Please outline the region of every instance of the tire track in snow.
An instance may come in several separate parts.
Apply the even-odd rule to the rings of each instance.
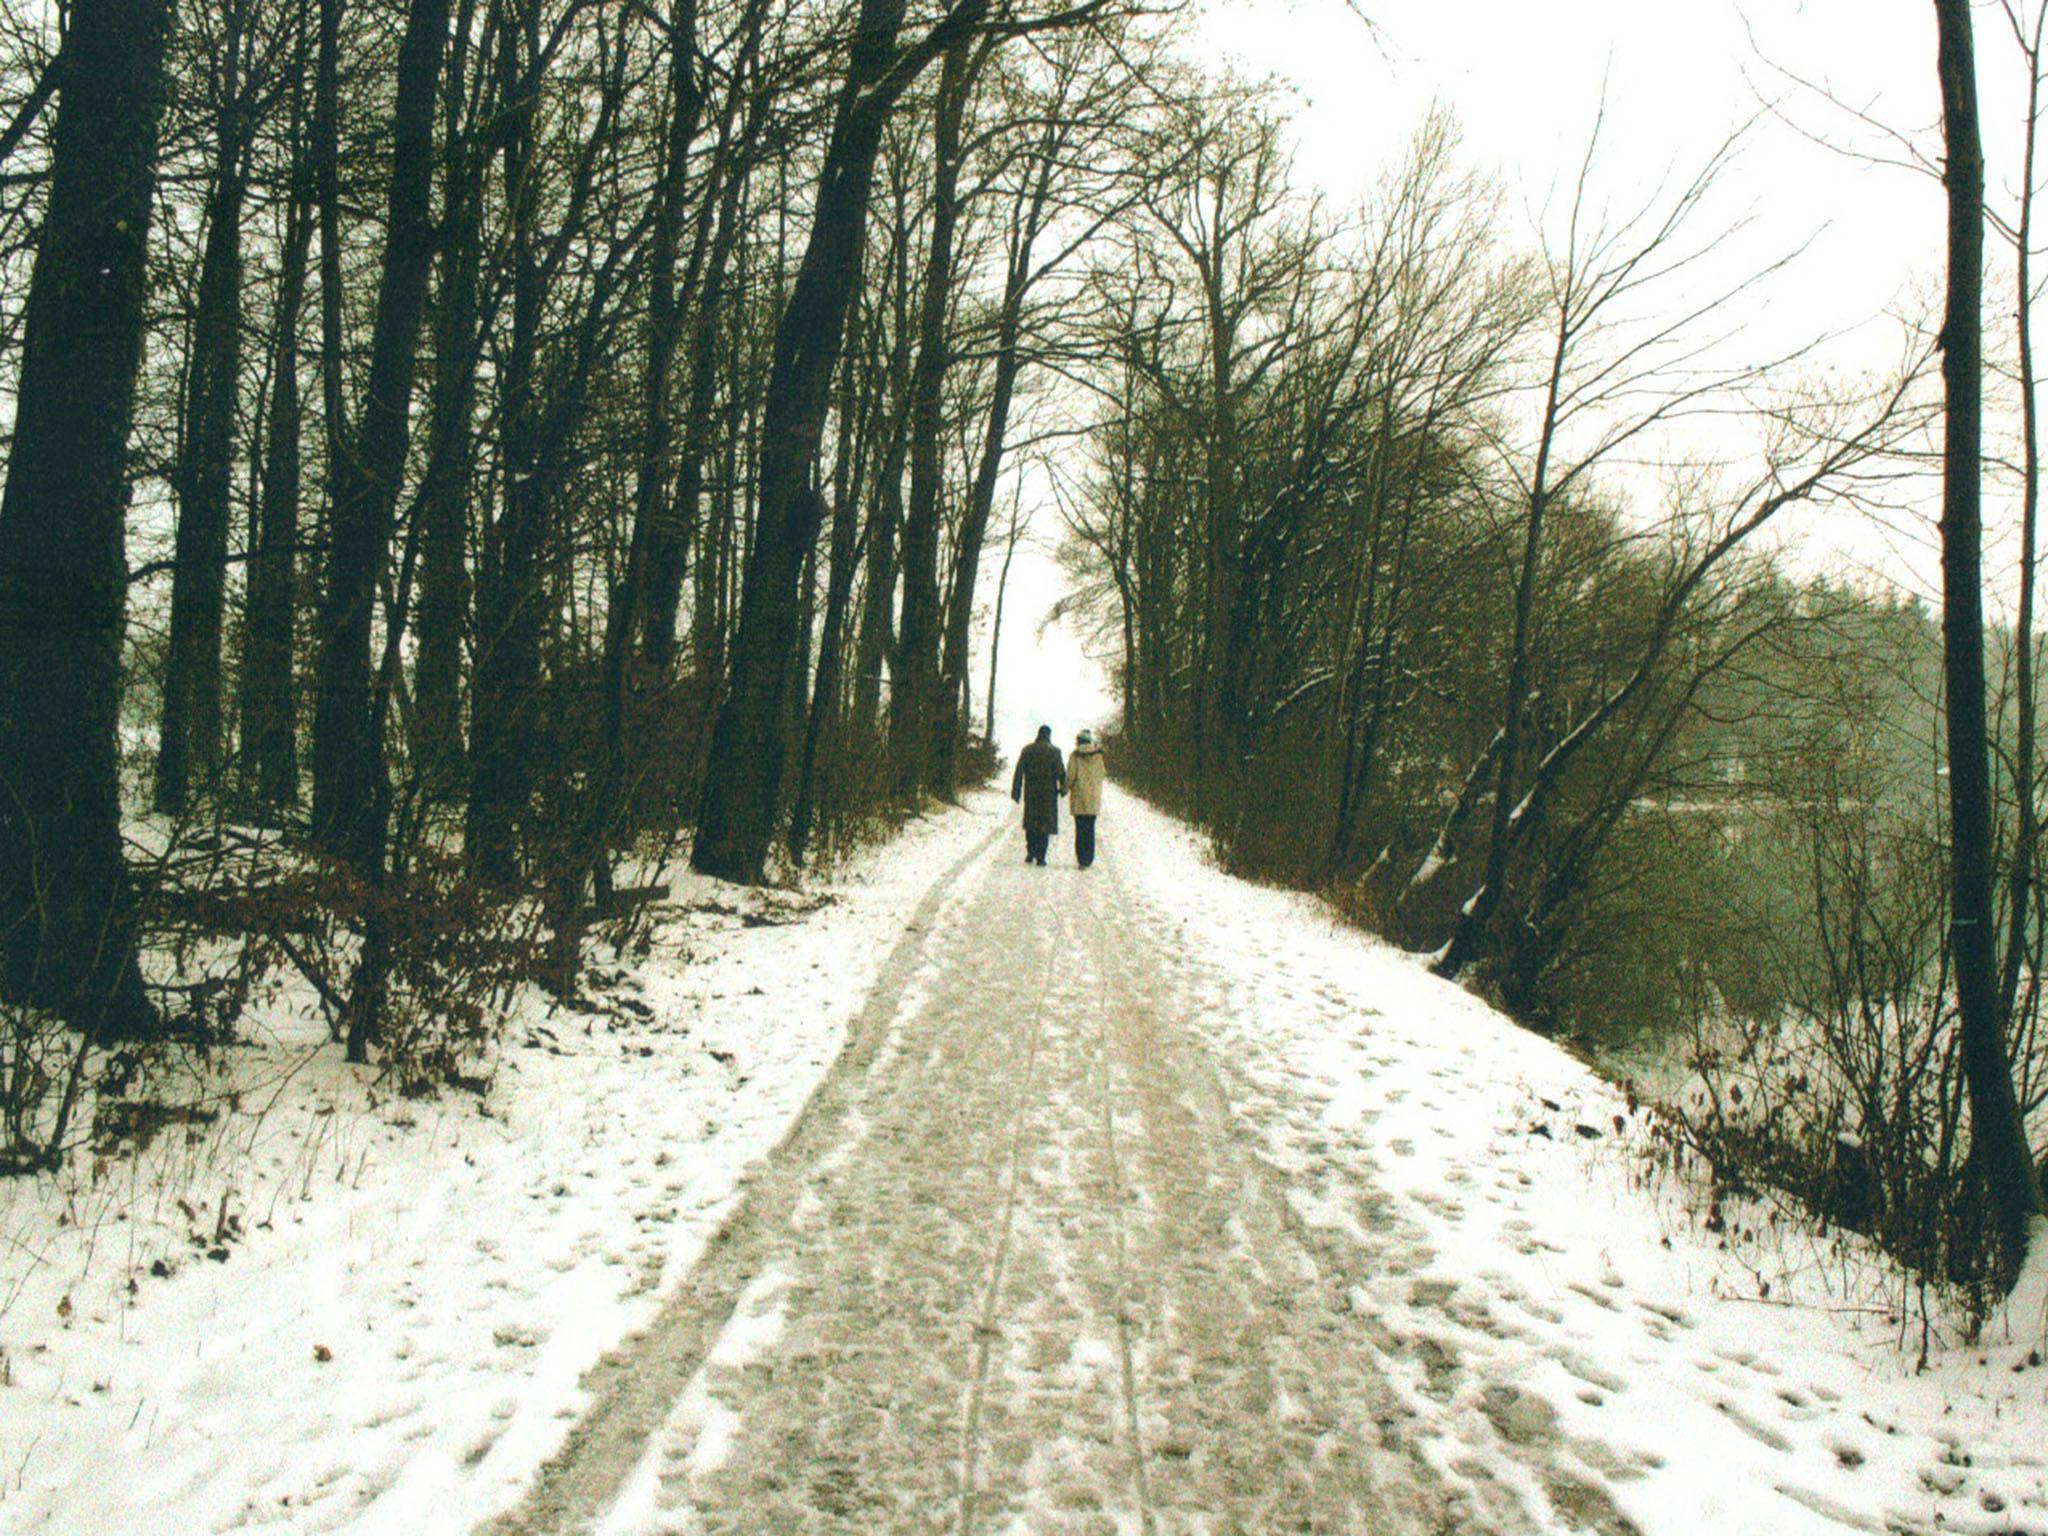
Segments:
[[[1023,1178],[1025,1145],[1045,1023],[1045,1007],[1058,957],[1058,946],[1048,947],[1025,1055],[1018,1114],[1013,1129],[998,1241],[992,1260],[976,1333],[975,1355],[963,1429],[958,1530],[961,1536],[972,1536],[979,1456],[980,1424],[989,1376],[992,1344],[997,1337],[1000,1302],[1014,1232],[1019,1189]]]
[[[1048,877],[987,859],[918,971],[866,1080],[852,1089],[848,1135],[808,1172],[772,1267],[786,1279],[776,1335],[753,1354],[717,1347],[604,1527],[607,1536],[679,1531],[704,1536],[813,1532],[957,1532],[964,1490],[967,1398],[984,1351],[970,1518],[976,1532],[1049,1529],[1029,1506],[1050,1483],[1078,1501],[1071,1528],[1097,1535],[1100,1510],[1127,1478],[1107,1464],[1122,1438],[1066,1431],[1110,1419],[1115,1396],[1088,1377],[1051,1385],[1028,1357],[1047,1340],[1108,1333],[1091,1287],[1076,1282],[1060,1229],[1077,1213],[1067,1177],[1079,1115],[1070,1011],[1043,1003],[1062,953],[1052,923],[1041,919]],[[988,1284],[1007,1218],[1012,1236],[992,1312]],[[1043,1031],[1036,1064],[1026,1077],[1033,1035]],[[1062,1452],[1046,1467],[1039,1453],[1051,1444]]]
[[[1388,1535],[1501,1530],[1466,1507],[1399,1434],[1400,1412],[1368,1324],[1288,1227],[1285,1192],[1250,1150],[1247,1134],[1222,1087],[1223,1071],[1185,1014],[1192,1002],[1174,982],[1157,921],[1146,922],[1114,865],[1087,895],[1112,1063],[1138,1126],[1131,1208],[1140,1212],[1137,1270],[1149,1276],[1152,1294],[1134,1344],[1132,1400],[1151,1448],[1147,1500],[1155,1526],[1165,1531],[1371,1531]]]
[[[1133,1345],[1135,1330],[1131,1308],[1133,1289],[1129,1252],[1129,1236],[1124,1215],[1132,1195],[1116,1130],[1115,1079],[1110,1017],[1104,1012],[1098,1014],[1096,1080],[1098,1089],[1102,1150],[1109,1176],[1109,1223],[1113,1238],[1115,1317],[1127,1433],[1130,1443],[1141,1536],[1152,1536],[1155,1526],[1148,1477]],[[1097,947],[1108,949],[1100,914],[1091,903],[1089,911]]]
[[[875,1061],[944,905],[962,878],[1010,828],[1000,817],[995,826],[926,892],[848,1032],[846,1047],[784,1140],[743,1184],[744,1192],[733,1214],[707,1242],[704,1253],[646,1330],[600,1361],[584,1380],[589,1407],[518,1507],[480,1527],[477,1536],[537,1536],[588,1530],[600,1519],[641,1460],[648,1443],[682,1397],[746,1293],[785,1236],[807,1169],[831,1151],[844,1132],[849,1102]]]
[[[1509,1530],[1467,1506],[1407,1443],[1367,1318],[1350,1314],[1346,1289],[1288,1227],[1284,1183],[1259,1162],[1192,1005],[1168,920],[1133,903],[1118,871],[1022,870],[991,851],[1002,824],[943,883],[972,882],[936,937],[898,945],[841,1063],[695,1275],[695,1297],[618,1362],[623,1404],[593,1414],[526,1511],[499,1533],[582,1530],[601,1518],[608,1536],[1035,1534],[1181,1536],[1292,1530],[1410,1536]],[[923,925],[942,909],[938,890],[918,910]]]

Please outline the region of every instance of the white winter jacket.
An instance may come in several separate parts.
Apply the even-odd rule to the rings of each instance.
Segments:
[[[1076,747],[1068,762],[1068,792],[1070,813],[1076,816],[1094,816],[1100,813],[1102,789],[1106,779],[1106,766],[1100,746],[1090,744]]]

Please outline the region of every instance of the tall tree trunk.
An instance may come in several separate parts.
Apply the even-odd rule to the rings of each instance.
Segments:
[[[2016,1097],[1999,1001],[1992,889],[1993,837],[1986,725],[1981,582],[1981,315],[1983,250],[1983,165],[1969,0],[1935,0],[1946,159],[1943,173],[1948,205],[1948,280],[1942,349],[1946,404],[1942,517],[1943,627],[1951,840],[1952,935],[1962,1056],[1971,1109],[1971,1161],[1988,1192],[2001,1243],[2000,1272],[2011,1275],[2025,1254],[2029,1220],[2042,1210],[2041,1192]]]
[[[1494,764],[1494,796],[1486,859],[1480,885],[1461,909],[1449,939],[1431,965],[1440,976],[1455,977],[1470,960],[1504,892],[1512,836],[1516,778],[1522,753],[1530,686],[1533,612],[1546,520],[1550,458],[1555,441],[1564,371],[1573,329],[1570,293],[1561,296],[1535,468],[1530,484],[1522,554],[1517,581],[1508,667],[1498,734],[1498,756]],[[1421,882],[1411,879],[1410,890]]]
[[[817,582],[818,548],[815,541],[805,560],[802,572],[796,654],[792,662],[791,685],[786,694],[788,709],[783,724],[785,747],[799,744],[806,733],[812,671],[812,651],[816,627],[818,589]],[[822,498],[823,492],[814,486],[808,494]],[[822,524],[822,507],[818,515]]]
[[[855,383],[857,358],[850,355],[845,364],[839,411],[839,436],[833,478],[834,500],[825,607],[815,683],[806,720],[796,796],[792,808],[786,843],[793,863],[803,865],[815,817],[820,750],[836,735],[843,663],[845,620],[858,558],[858,499],[853,489],[859,479],[853,471],[855,427],[858,405]],[[858,350],[850,333],[848,354]],[[849,328],[851,333],[859,318],[857,309]]]
[[[535,164],[540,26],[537,5],[529,4],[506,32],[503,46],[520,60],[506,76],[519,79],[517,124],[507,135],[503,166],[511,217],[512,304],[510,334],[501,368],[499,415],[503,461],[503,506],[493,560],[486,562],[477,610],[477,656],[472,706],[465,858],[470,874],[492,885],[509,886],[519,878],[516,824],[529,799],[529,743],[539,725],[538,686],[546,591],[542,562],[550,465],[544,464],[539,354],[544,285],[538,248],[540,175]]]
[[[648,594],[641,635],[642,654],[651,671],[664,676],[673,669],[682,586],[688,571],[690,543],[700,517],[706,482],[706,463],[714,448],[719,421],[717,360],[732,262],[745,219],[747,178],[737,166],[722,190],[715,234],[701,281],[691,357],[691,386],[686,411],[673,505],[666,529],[659,530],[649,554]],[[696,619],[704,625],[718,607],[700,582]],[[704,672],[708,648],[700,631],[697,637],[695,665]]]
[[[1000,655],[1000,640],[1007,584],[1019,537],[1019,509],[1013,508],[1003,563],[999,576],[992,625],[990,652],[989,677],[986,696],[985,737],[991,746],[995,745],[997,684]]]
[[[2017,1004],[2039,854],[2037,723],[2034,641],[2040,478],[2039,436],[2032,324],[2031,238],[2039,121],[2043,28],[2048,25],[2048,8],[2036,11],[2033,36],[2019,35],[2030,76],[2022,168],[2020,214],[2014,236],[2016,259],[2016,333],[2020,379],[2023,463],[2020,580],[2015,645],[2016,729],[2014,747],[2014,780],[2017,823],[2008,886],[2007,940],[2000,987],[2001,1006],[2010,1029]],[[2036,995],[2037,981],[2029,987],[2030,998]]]
[[[882,458],[877,473],[866,555],[866,585],[857,641],[852,708],[854,731],[866,742],[880,739],[883,668],[894,646],[898,532],[902,521],[903,473],[907,454],[909,382],[913,339],[909,322],[908,211],[899,204],[893,247],[892,340],[887,369],[887,411]]]
[[[708,700],[712,699],[724,669],[724,648],[729,626],[729,568],[736,558],[735,495],[737,412],[729,409],[723,412],[725,431],[720,457],[723,470],[704,502],[704,530],[695,564],[694,603],[691,618],[691,670]],[[651,665],[660,648],[651,646],[647,653]],[[663,643],[672,654],[674,643],[672,636]],[[701,487],[696,494],[702,499],[706,494]]]
[[[737,141],[731,127],[758,49],[766,10],[765,0],[750,0],[745,35],[720,122],[713,169],[708,170],[682,293],[675,298],[674,323],[679,330],[691,296],[697,304],[690,353],[690,389],[683,413],[682,444],[672,486],[662,487],[661,516],[648,527],[643,595],[637,612],[639,653],[650,671],[664,679],[673,671],[681,597],[702,504],[706,459],[712,450],[716,421],[718,370],[715,364],[731,264],[742,228],[748,177],[775,95],[769,83],[758,80]],[[665,427],[672,443],[674,426]]]
[[[942,714],[935,730],[933,782],[950,793],[956,774],[957,756],[967,729],[966,695],[974,601],[983,549],[1006,448],[1008,424],[1021,364],[1020,337],[1025,289],[1030,279],[1033,244],[1039,213],[1035,207],[1012,251],[997,331],[993,388],[981,452],[957,536],[957,548],[940,669]]]
[[[858,633],[852,711],[857,732],[868,741],[881,742],[885,728],[883,689],[884,670],[895,648],[897,587],[899,575],[898,536],[902,522],[902,446],[906,438],[899,421],[884,454],[866,551],[866,581]]]
[[[313,111],[311,128],[320,274],[320,372],[323,444],[328,470],[329,520],[337,464],[350,453],[343,373],[345,345],[340,220],[339,61],[341,11],[347,0],[315,0],[318,17]]]
[[[550,60],[538,1],[523,6],[505,32],[506,77],[517,82],[506,98],[517,104],[506,135],[503,163],[511,218],[511,327],[499,370],[503,500],[494,560],[485,562],[478,613],[465,854],[470,873],[489,884],[510,885],[519,877],[519,834],[531,808],[537,771],[552,763],[567,768],[562,732],[552,730],[543,705],[542,664],[556,617],[569,604],[571,562],[566,542],[555,538],[568,454],[584,418],[591,374],[610,329],[614,298],[629,274],[638,234],[611,241],[584,287],[576,315],[542,348],[549,299],[585,218],[599,156],[624,95],[626,50],[607,46],[594,119],[576,144],[565,198],[550,234],[541,229],[546,178],[539,105]],[[594,800],[557,780],[541,830],[558,893],[573,881],[577,890],[555,912],[574,927]],[[573,983],[573,943],[557,945],[557,983],[566,991]]]
[[[159,812],[183,814],[193,789],[211,787],[220,767],[223,736],[222,642],[235,415],[240,380],[242,276],[241,226],[251,122],[242,94],[243,6],[231,2],[224,19],[221,95],[216,122],[216,160],[205,212],[206,231],[192,333],[190,367],[182,437],[183,455],[175,475],[179,506],[174,549],[174,575],[154,799]]]
[[[462,121],[464,65],[469,49],[468,2],[456,31],[458,53],[449,63],[440,276],[433,318],[433,373],[429,393],[429,435],[433,448],[418,495],[420,566],[416,611],[417,645],[413,682],[412,747],[426,785],[438,794],[460,783],[465,759],[461,716],[461,681],[471,593],[469,546],[476,435],[472,427],[481,329],[480,296],[483,191],[490,157],[474,120],[465,132]]]
[[[674,0],[668,30],[670,101],[665,159],[657,189],[650,258],[645,353],[641,383],[641,444],[626,570],[609,604],[601,666],[602,724],[600,802],[591,821],[600,845],[592,850],[594,860],[604,861],[603,841],[613,834],[626,794],[628,667],[633,643],[643,628],[656,549],[681,545],[680,532],[673,527],[673,375],[684,318],[677,290],[677,269],[685,220],[689,151],[703,104],[703,91],[695,66],[697,0]],[[674,614],[669,614],[665,632],[673,636]]]
[[[961,34],[980,25],[988,0],[958,0],[918,46],[900,53],[897,44],[906,0],[863,0],[818,188],[808,244],[778,326],[763,412],[758,509],[743,584],[726,694],[715,723],[692,859],[702,873],[751,882],[761,880],[782,790],[784,749],[780,729],[796,646],[802,570],[817,536],[822,506],[809,490],[855,278],[882,131],[902,91]]]
[[[978,57],[965,33],[944,57],[934,106],[932,215],[918,326],[918,347],[910,394],[909,493],[901,540],[903,592],[902,616],[892,674],[894,685],[889,719],[893,791],[899,798],[910,801],[931,784],[937,724],[949,715],[938,695],[941,618],[938,573],[944,384],[950,361],[950,324],[956,269],[954,246],[958,223],[962,128]]]
[[[1379,631],[1379,638],[1372,664],[1372,684],[1361,730],[1357,733],[1355,756],[1347,740],[1348,802],[1339,855],[1348,855],[1357,820],[1369,796],[1392,700],[1393,658],[1408,546],[1414,522],[1411,515],[1401,531]]]
[[[65,76],[54,129],[51,187],[26,302],[13,442],[0,507],[0,938],[5,992],[14,1000],[50,1009],[102,1035],[148,1032],[158,1024],[137,967],[135,899],[121,850],[117,730],[125,585],[126,452],[143,337],[146,254],[170,18],[169,0],[75,6],[65,47]]]
[[[1350,675],[1339,699],[1344,744],[1332,848],[1332,861],[1341,864],[1351,856],[1359,818],[1370,788],[1390,687],[1391,659],[1410,537],[1415,523],[1413,487],[1403,493],[1404,510],[1392,563],[1383,585],[1381,572],[1395,444],[1392,389],[1381,397],[1362,558],[1365,574],[1355,619],[1356,649]]]
[[[308,161],[301,147],[294,154],[293,185],[280,278],[274,362],[258,533],[249,566],[241,703],[241,738],[245,783],[256,805],[274,808],[296,803],[299,793],[297,755],[298,698],[294,684],[294,625],[297,607],[297,550],[302,479],[302,407],[299,384],[300,322],[304,306],[309,251],[315,211],[307,180]]]
[[[330,467],[330,545],[321,604],[313,745],[314,831],[325,847],[349,860],[365,878],[382,878],[388,792],[382,746],[373,724],[371,641],[375,602],[388,559],[394,508],[407,453],[419,331],[433,256],[431,209],[434,109],[451,0],[409,0],[406,26],[399,49],[386,234],[367,379],[357,431]]]

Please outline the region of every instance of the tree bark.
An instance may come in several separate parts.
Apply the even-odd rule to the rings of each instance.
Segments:
[[[679,339],[685,314],[694,301],[696,311],[690,351],[690,389],[683,410],[681,449],[674,453],[673,483],[663,483],[657,504],[661,514],[647,529],[642,593],[635,616],[638,651],[649,671],[664,679],[673,671],[682,592],[701,510],[705,460],[711,451],[716,415],[718,372],[715,361],[726,296],[728,272],[741,229],[743,203],[749,172],[776,93],[769,82],[752,79],[766,13],[765,0],[750,0],[744,23],[745,33],[719,124],[712,165],[707,168],[685,275],[674,304],[673,321]],[[732,130],[746,83],[751,80],[753,92],[736,139]],[[673,450],[675,427],[670,421],[665,454]]]
[[[315,209],[306,184],[307,160],[301,145],[294,152],[293,183],[277,305],[276,344],[257,538],[248,570],[248,604],[242,672],[241,745],[245,785],[256,805],[274,808],[296,803],[299,795],[293,630],[297,606],[297,556],[303,414],[299,383],[300,327]]]
[[[505,31],[515,107],[503,160],[511,212],[511,331],[500,366],[500,436],[505,485],[494,558],[485,562],[477,615],[478,651],[473,699],[465,853],[470,873],[488,883],[509,887],[519,877],[519,827],[530,809],[537,766],[569,760],[543,709],[542,660],[570,587],[559,513],[569,454],[589,401],[589,381],[638,243],[638,232],[611,240],[587,281],[575,318],[543,347],[548,306],[589,206],[599,155],[624,96],[624,49],[608,49],[594,117],[577,144],[566,197],[550,234],[540,229],[544,181],[539,106],[552,55],[543,40],[540,5],[532,4]],[[595,801],[559,783],[545,819],[556,880],[578,879],[589,858],[586,829]]]
[[[1981,574],[1983,163],[1969,0],[1935,0],[1938,34],[1937,70],[1943,102],[1948,266],[1946,314],[1941,339],[1946,402],[1942,508],[1943,622],[1951,849],[1951,924],[1962,1060],[1970,1100],[1971,1162],[1986,1187],[2000,1240],[1999,1271],[2012,1276],[2026,1251],[2029,1221],[2042,1210],[2041,1193],[2014,1087],[1999,999],[1992,895],[1993,837],[1986,725]]]
[[[677,269],[687,208],[688,157],[705,97],[695,65],[697,0],[674,0],[668,27],[670,104],[668,134],[653,223],[640,411],[642,442],[626,568],[609,604],[601,666],[602,722],[600,803],[593,819],[595,836],[607,840],[625,802],[627,767],[628,660],[648,605],[655,551],[681,545],[680,532],[673,526],[674,366],[684,318],[677,290]],[[673,637],[675,615],[669,613],[665,632]],[[592,854],[600,862],[606,855],[601,845]]]
[[[340,223],[339,62],[341,12],[346,0],[315,0],[318,17],[313,111],[311,129],[319,259],[320,295],[320,381],[322,404],[322,435],[328,469],[328,491],[330,503],[339,462],[350,453],[343,374],[344,357],[343,294]]]
[[[434,108],[451,0],[410,0],[398,58],[387,225],[368,374],[357,431],[330,467],[330,546],[321,604],[313,746],[315,835],[328,850],[349,860],[368,879],[382,876],[388,791],[382,745],[373,725],[371,635],[378,588],[388,560],[392,519],[408,446],[418,337],[433,256],[431,201]]]
[[[794,864],[804,864],[816,811],[820,751],[836,738],[840,700],[846,618],[858,557],[858,503],[852,466],[858,398],[854,387],[855,359],[849,357],[841,393],[838,446],[833,477],[834,503],[827,577],[827,590],[816,676],[806,721],[796,795],[792,808],[786,844]]]
[[[2015,646],[2015,688],[2017,704],[2013,773],[2017,821],[2008,882],[2007,940],[2001,975],[2000,998],[2008,1029],[2012,1027],[2026,950],[2029,917],[2033,908],[2040,837],[2038,804],[2037,719],[2034,642],[2040,478],[2039,434],[2031,317],[2033,296],[2031,256],[2035,173],[2040,112],[2041,51],[2048,10],[2037,11],[2031,40],[2021,33],[2022,48],[2030,71],[2018,223],[2013,235],[2016,259],[2016,333],[2022,425],[2022,536]],[[2029,985],[2029,999],[2037,996],[2038,978]]]
[[[899,205],[895,232],[892,295],[892,340],[887,368],[887,411],[882,458],[877,474],[866,555],[866,582],[856,649],[852,712],[855,731],[865,740],[877,740],[882,726],[882,671],[893,648],[896,630],[897,540],[903,517],[903,473],[907,454],[909,383],[913,341],[909,319],[908,212]]]
[[[992,748],[995,742],[997,682],[1000,656],[1000,640],[1007,584],[1019,536],[1020,527],[1017,511],[1013,509],[1003,564],[999,575],[992,624],[989,673],[985,704],[985,737]]]
[[[174,574],[154,798],[158,811],[177,816],[186,810],[192,791],[212,786],[220,768],[223,733],[222,641],[235,415],[240,381],[242,276],[241,222],[246,189],[246,160],[253,124],[242,96],[243,7],[231,2],[224,17],[222,79],[216,117],[216,160],[205,212],[206,231],[191,339],[190,371],[182,432],[182,458],[175,475],[179,504],[174,550]]]
[[[117,729],[125,585],[126,451],[143,336],[148,236],[171,9],[168,0],[126,0],[74,8],[54,137],[50,193],[27,297],[13,442],[0,509],[0,977],[10,999],[47,1008],[101,1035],[149,1032],[158,1024],[137,967],[135,903],[121,848]]]
[[[412,724],[413,749],[427,786],[442,793],[461,782],[465,750],[461,718],[461,681],[472,588],[469,563],[475,436],[472,424],[479,352],[482,200],[489,156],[474,121],[465,133],[461,123],[463,71],[460,54],[449,65],[440,275],[433,320],[434,367],[429,396],[429,435],[434,448],[419,491],[420,559]],[[468,25],[457,27],[458,48],[467,49]]]
[[[511,222],[511,325],[502,365],[499,407],[504,489],[494,557],[485,563],[477,607],[477,655],[472,704],[465,860],[471,875],[491,885],[511,886],[519,876],[516,821],[528,800],[528,744],[538,726],[537,697],[545,590],[541,560],[545,532],[546,484],[552,468],[543,462],[539,363],[540,329],[545,293],[538,246],[540,175],[532,164],[537,126],[539,19],[537,6],[529,5],[506,33],[502,44],[518,62],[506,75],[515,80],[516,124],[507,135],[503,164]]]
[[[901,93],[958,35],[980,25],[989,0],[958,0],[920,43],[900,52],[897,45],[906,0],[864,0],[822,170],[808,244],[778,326],[763,413],[758,510],[743,583],[726,695],[715,723],[692,859],[702,873],[749,882],[761,880],[782,790],[784,745],[781,729],[797,637],[802,569],[819,533],[820,501],[808,495],[857,268],[881,133]]]
[[[910,384],[909,497],[901,537],[903,596],[901,622],[892,674],[894,683],[889,720],[893,789],[897,798],[911,802],[932,783],[938,724],[950,716],[938,695],[941,618],[938,573],[944,384],[950,361],[950,325],[956,270],[954,247],[960,211],[961,138],[966,105],[973,86],[977,56],[966,33],[944,55],[936,96],[932,139],[934,163],[931,228],[921,294],[916,361]]]
[[[1048,152],[1030,189],[1019,196],[1024,206],[1013,235],[996,337],[993,387],[980,456],[960,525],[940,668],[941,719],[937,726],[933,780],[950,793],[968,725],[966,697],[973,610],[981,559],[1007,444],[1007,430],[1022,361],[1020,343],[1025,297],[1033,278],[1033,252],[1049,195],[1053,158]]]
[[[1555,443],[1565,363],[1570,350],[1573,317],[1570,294],[1561,296],[1536,461],[1530,485],[1521,561],[1518,573],[1507,676],[1499,726],[1494,791],[1486,858],[1480,884],[1461,909],[1451,935],[1431,965],[1438,976],[1455,977],[1469,961],[1504,892],[1513,827],[1512,816],[1528,706],[1534,602],[1540,564],[1549,491],[1549,464]]]

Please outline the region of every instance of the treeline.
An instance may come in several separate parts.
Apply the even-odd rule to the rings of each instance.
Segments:
[[[575,990],[586,923],[631,901],[614,874],[640,848],[686,838],[698,870],[752,882],[987,768],[970,712],[996,685],[977,673],[978,620],[1021,530],[1009,490],[1046,382],[1077,352],[1050,310],[1148,158],[1168,153],[1160,103],[1203,88],[1164,61],[1157,8],[1113,1],[669,0],[646,6],[571,0],[105,0],[53,8],[23,1],[0,19],[0,373],[16,396],[0,520],[0,919],[17,1076],[46,1083],[58,1067],[20,1044],[61,1018],[83,1039],[151,1039],[181,1021],[191,997],[145,959],[166,914],[261,930],[315,979],[352,1058],[402,1046],[413,993],[478,960],[451,939],[504,912],[541,913],[548,985]],[[166,873],[258,826],[282,830],[277,867],[196,895]],[[291,895],[340,928],[319,964]],[[147,868],[123,850],[123,817],[148,805]]]
[[[1752,361],[1717,364],[1683,322],[1707,313],[1694,282],[1719,232],[1700,225],[1719,159],[1690,183],[1591,232],[1597,208],[1575,210],[1573,245],[1531,257],[1502,243],[1495,193],[1458,166],[1448,124],[1429,124],[1360,227],[1327,226],[1283,181],[1275,122],[1244,111],[1191,124],[1186,179],[1130,226],[1137,277],[1120,292],[1095,465],[1071,497],[1076,557],[1111,625],[1122,677],[1125,769],[1212,829],[1226,858],[1254,870],[1335,881],[1446,976],[1482,969],[1517,1011],[1536,1017],[1593,872],[1639,803],[1691,791],[1700,775],[1687,739],[1728,677],[1807,620],[1797,594],[1749,542],[1788,506],[1848,500],[1899,473],[1892,455],[1924,421],[1911,368],[1822,397]],[[1676,471],[1646,516],[1619,464],[1639,447],[1705,431],[1739,434],[1742,472]]]
[[[1739,265],[1740,230],[1714,213],[1735,142],[1637,203],[1601,187],[1597,136],[1566,203],[1535,243],[1504,240],[1497,191],[1461,166],[1448,122],[1429,122],[1362,218],[1336,219],[1287,183],[1281,127],[1252,103],[1227,112],[1202,102],[1181,120],[1191,152],[1120,227],[1127,258],[1103,274],[1092,456],[1065,484],[1069,565],[1121,689],[1118,773],[1210,833],[1223,860],[1246,873],[1317,888],[1446,976],[1472,978],[1526,1022],[1570,1034],[1623,1070],[1675,1066],[1678,1132],[1727,1184],[1785,1188],[1878,1234],[1926,1271],[1970,1280],[2018,1248],[1976,1138],[1957,997],[1942,640],[1926,615],[1906,621],[1886,596],[1791,576],[1765,536],[1784,517],[1862,518],[1911,495],[1939,409],[1928,336],[1902,335],[1896,369],[1856,380],[1742,345],[1740,316],[1782,264],[1769,254]],[[2031,637],[2011,637],[1987,784],[1999,954],[1997,1066],[2043,1134],[2037,971],[2044,933]]]

